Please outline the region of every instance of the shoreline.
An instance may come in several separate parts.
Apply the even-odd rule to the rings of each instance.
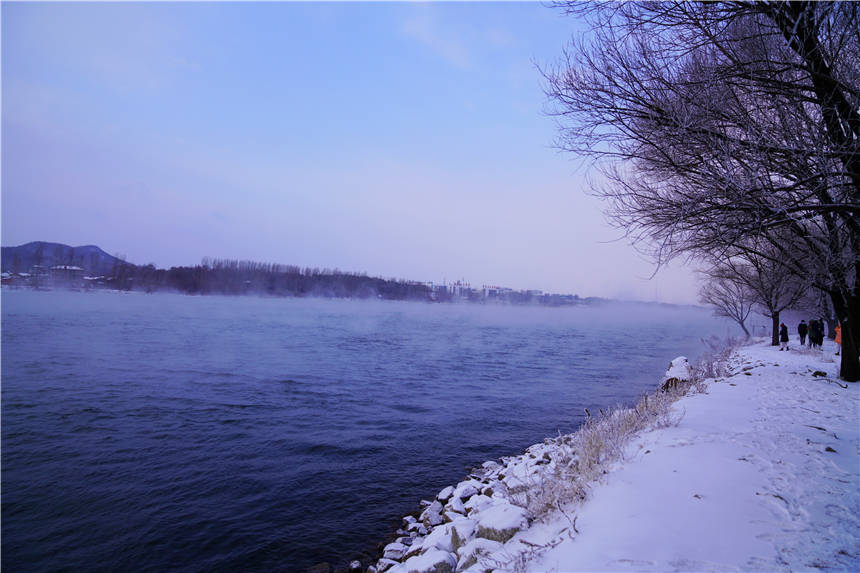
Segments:
[[[641,404],[595,415],[577,432],[532,445],[522,454],[484,463],[462,481],[421,502],[421,515],[404,517],[395,541],[386,545],[379,560],[365,570],[374,573],[521,571],[632,570],[845,570],[860,566],[860,495],[858,469],[860,385],[838,381],[833,341],[826,341],[823,352],[794,347],[784,354],[765,339],[755,339],[710,364],[713,377],[685,382],[675,395],[659,391],[645,399],[645,408],[653,409],[660,396],[671,398],[664,411],[648,417]],[[827,492],[820,493],[822,467],[837,475]],[[822,529],[838,532],[822,542]],[[815,495],[814,512],[803,505]],[[772,484],[792,484],[790,493]],[[797,421],[802,413],[811,417],[804,425]],[[822,437],[830,436],[832,444],[820,446]],[[770,472],[772,482],[758,483]]]

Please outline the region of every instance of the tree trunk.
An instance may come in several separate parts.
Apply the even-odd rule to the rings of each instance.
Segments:
[[[837,293],[830,293],[836,314],[842,325],[842,345],[841,352],[840,377],[844,380],[850,382],[860,382],[860,353],[858,353],[858,342],[860,342],[860,295],[847,296],[847,304],[843,304],[842,297]]]
[[[744,321],[738,321],[739,324],[745,334],[746,338],[748,339],[750,338],[750,334],[744,323]]]
[[[779,337],[779,320],[780,312],[775,312],[771,315],[772,321],[772,346],[777,346],[780,344]]]

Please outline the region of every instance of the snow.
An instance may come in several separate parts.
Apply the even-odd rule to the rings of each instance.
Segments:
[[[498,503],[481,512],[478,524],[479,528],[501,532],[512,530],[519,530],[526,526],[528,522],[526,512],[524,508],[504,503]]]
[[[451,553],[436,549],[432,549],[423,554],[411,557],[402,564],[399,564],[389,570],[392,573],[405,573],[413,571],[423,571],[444,570],[443,565],[447,565],[449,571],[456,565],[456,560]]]
[[[683,380],[690,380],[692,373],[691,367],[687,358],[683,356],[680,356],[671,361],[663,380],[664,384],[668,380],[672,379]]]
[[[470,566],[469,564],[477,561],[476,556],[481,554],[488,555],[502,550],[503,546],[500,542],[482,538],[474,538],[461,549],[462,556],[458,562],[458,568],[462,569]]]
[[[860,384],[839,382],[834,343],[826,341],[823,351],[794,347],[784,353],[762,340],[734,352],[727,377],[706,381],[705,394],[692,390],[671,406],[671,425],[639,432],[623,449],[622,459],[607,465],[600,481],[588,483],[585,501],[552,499],[552,511],[532,515],[511,486],[516,485],[539,497],[542,485],[538,475],[551,476],[559,463],[565,463],[563,440],[550,439],[527,449],[523,454],[483,464],[483,470],[436,496],[448,504],[424,502],[427,527],[407,520],[413,544],[397,564],[384,558],[375,565],[380,572],[514,570],[543,571],[860,571]],[[689,363],[682,357],[673,360],[663,380],[690,378]],[[394,556],[404,548],[398,543],[386,547]],[[434,524],[441,510],[449,523]],[[544,494],[564,490],[548,487]]]
[[[475,495],[479,490],[477,486],[481,485],[470,481],[459,483],[457,488],[453,492],[453,496],[460,499],[468,498]]]
[[[626,460],[611,471],[576,511],[576,533],[561,514],[524,534],[531,542],[544,545],[561,538],[561,542],[532,561],[529,571],[675,571],[680,570],[717,571],[860,570],[860,480],[858,476],[858,427],[860,423],[860,384],[837,385],[838,363],[833,360],[834,345],[828,341],[823,352],[795,348],[783,353],[763,342],[739,350],[737,371],[733,376],[710,384],[707,394],[689,395],[675,404],[675,410],[685,415],[678,426],[644,433],[628,447]],[[815,370],[825,371],[828,377],[812,377]]]

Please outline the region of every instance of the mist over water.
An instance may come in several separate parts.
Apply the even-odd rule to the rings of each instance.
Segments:
[[[630,402],[656,386],[670,359],[682,354],[695,358],[703,349],[700,338],[734,332],[702,309],[631,305],[584,308],[552,308],[238,297],[13,291],[2,291],[2,370],[3,564],[9,570],[300,571],[323,560],[338,566],[370,549],[424,499],[464,477],[466,468],[503,455],[513,455],[553,434],[574,431],[589,409]]]

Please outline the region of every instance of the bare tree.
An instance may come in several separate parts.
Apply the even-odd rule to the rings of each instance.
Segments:
[[[594,157],[607,182],[594,190],[609,201],[609,217],[660,262],[678,256],[727,261],[748,254],[766,259],[828,294],[843,325],[842,378],[860,381],[857,345],[860,333],[860,154],[860,5],[846,2],[737,2],[715,3],[657,2],[605,3],[562,2],[563,9],[583,14],[591,24],[590,37],[574,40],[559,67],[544,72],[560,127],[560,148]]]
[[[715,275],[726,281],[733,282],[757,306],[761,309],[761,313],[772,320],[772,345],[779,346],[779,335],[780,315],[782,311],[795,307],[803,301],[808,291],[808,281],[788,271],[786,267],[775,260],[777,255],[759,256],[752,251],[748,251],[739,256],[715,262],[711,275]],[[767,253],[767,246],[762,249]]]
[[[707,280],[703,281],[699,294],[700,302],[713,306],[715,315],[725,317],[735,321],[741,328],[748,339],[750,334],[745,324],[754,304],[751,294],[743,284],[722,275],[716,270],[706,273]]]

